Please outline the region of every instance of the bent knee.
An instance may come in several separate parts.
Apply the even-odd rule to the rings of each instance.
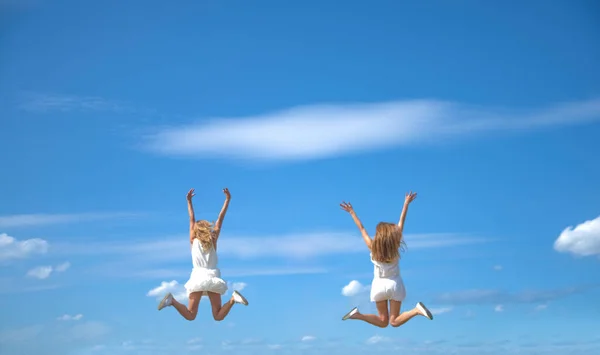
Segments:
[[[380,317],[381,323],[379,326],[382,328],[386,328],[388,325],[390,321],[388,317],[382,316]]]
[[[222,321],[225,317],[224,318],[221,314],[220,316],[220,308],[218,309],[214,309],[213,312],[213,319],[216,321]]]

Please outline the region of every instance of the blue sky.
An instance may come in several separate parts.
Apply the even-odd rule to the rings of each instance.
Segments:
[[[369,5],[359,1],[190,1],[174,4],[162,1],[28,1],[0,0],[0,118],[0,302],[4,305],[0,325],[0,353],[20,355],[42,350],[47,354],[153,354],[202,352],[208,354],[351,354],[394,350],[409,354],[590,354],[599,352],[600,276],[600,167],[597,162],[600,132],[599,9],[595,1],[377,1]],[[196,322],[186,322],[172,309],[156,312],[157,299],[147,293],[162,285],[178,292],[190,273],[185,193],[195,186],[197,215],[214,220],[223,202],[222,187],[230,188],[232,200],[221,237],[220,264],[225,280],[242,286],[250,307],[236,306],[225,322],[214,322],[204,298]],[[400,264],[407,289],[406,309],[421,300],[437,314],[434,321],[418,318],[400,328],[379,329],[357,321],[339,321],[352,306],[374,312],[367,298],[372,266],[352,219],[337,207],[342,200],[350,201],[371,234],[377,221],[396,221],[407,190],[419,192],[409,212],[405,230],[408,249]],[[345,297],[341,290],[353,280],[356,287]]]

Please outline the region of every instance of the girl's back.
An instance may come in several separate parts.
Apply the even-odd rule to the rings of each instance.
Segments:
[[[218,256],[214,247],[211,244],[211,247],[205,250],[202,245],[198,239],[193,239],[191,251],[193,267],[195,268],[216,269],[218,266]]]

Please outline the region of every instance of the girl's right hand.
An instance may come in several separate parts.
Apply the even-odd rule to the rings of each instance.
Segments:
[[[340,205],[341,208],[345,211],[349,213],[353,213],[354,212],[351,203],[346,203],[348,202],[343,201]]]
[[[193,188],[188,191],[190,192],[188,192],[186,197],[188,201],[191,201],[192,199],[195,195],[195,189]]]

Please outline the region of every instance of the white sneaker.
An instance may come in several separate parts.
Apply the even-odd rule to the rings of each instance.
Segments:
[[[161,301],[158,306],[158,310],[162,310],[163,308],[171,306],[172,304],[173,297],[171,293],[168,293]]]
[[[416,306],[416,308],[419,313],[420,314],[431,320],[433,319],[433,316],[431,312],[427,309],[423,303],[419,302],[418,302]]]
[[[343,322],[344,321],[351,318],[351,317],[357,313],[358,313],[358,309],[359,308],[355,307],[342,318]]]
[[[238,291],[233,291],[232,296],[234,302],[242,304],[247,306],[248,304],[248,302],[245,297],[241,295]]]

